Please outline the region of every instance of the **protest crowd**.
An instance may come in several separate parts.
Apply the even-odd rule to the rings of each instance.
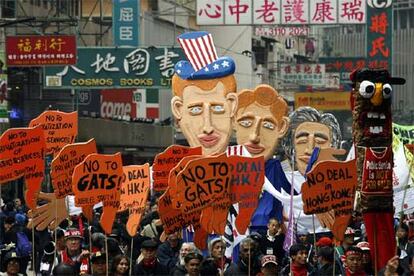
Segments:
[[[153,196],[147,203],[147,207],[136,236],[132,238],[126,233],[125,226],[128,214],[118,214],[111,234],[106,238],[99,224],[100,208],[94,210],[94,220],[89,224],[82,215],[72,216],[63,222],[56,230],[33,231],[26,227],[28,220],[27,213],[28,209],[20,199],[2,203],[0,216],[1,220],[1,257],[2,271],[0,275],[45,275],[222,275],[374,275],[374,265],[371,261],[369,245],[365,235],[361,214],[355,211],[351,223],[345,233],[345,239],[340,243],[335,243],[330,232],[314,234],[300,231],[296,233],[297,241],[285,251],[283,247],[286,227],[274,218],[270,218],[266,227],[250,233],[239,243],[237,253],[230,258],[225,257],[226,241],[220,236],[211,237],[208,243],[208,250],[201,252],[188,238],[189,234],[185,232],[163,235],[163,227],[157,211],[157,196]],[[414,230],[410,223],[411,219],[407,216],[404,220],[395,222],[396,237],[398,248],[395,256],[378,275],[414,275],[414,245],[412,241]],[[32,238],[34,236],[34,251],[32,252]]]

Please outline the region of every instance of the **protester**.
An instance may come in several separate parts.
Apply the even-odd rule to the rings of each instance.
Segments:
[[[157,254],[156,254],[158,246],[157,242],[150,240],[146,240],[142,242],[141,247],[142,260],[135,265],[134,270],[134,275],[142,275],[146,276],[146,275],[150,276],[155,275],[165,275],[169,274],[169,269],[157,260]]]
[[[129,275],[130,263],[129,259],[127,256],[123,255],[118,255],[113,259],[111,271],[111,275],[118,276],[124,276]]]
[[[355,232],[354,231],[352,228],[348,227],[345,232],[344,235],[344,239],[341,243],[340,245],[335,248],[337,253],[339,257],[343,256],[349,247],[351,247],[354,243]]]
[[[400,223],[398,226],[396,231],[397,243],[398,252],[397,253],[399,257],[399,265],[403,268],[405,274],[410,272],[410,261],[414,256],[414,245],[408,242],[408,235],[409,229],[408,225],[404,223]]]
[[[20,198],[16,198],[14,201],[14,207],[17,213],[23,214],[26,215],[28,210],[29,210],[27,206],[24,204],[23,203],[21,199]]]
[[[343,275],[342,267],[335,262],[334,261],[334,249],[331,245],[332,243],[328,246],[323,246],[318,248],[317,253],[318,265],[316,274],[319,275]]]
[[[291,246],[289,250],[290,264],[286,265],[282,270],[280,274],[281,275],[291,275],[295,276],[304,275],[315,275],[314,268],[307,262],[308,252],[308,251],[305,245],[298,243],[300,244],[295,244]]]
[[[65,263],[60,263],[56,266],[55,266],[52,272],[52,275],[55,276],[76,276],[79,274],[76,274],[74,267]]]
[[[224,241],[221,237],[217,237],[210,240],[208,247],[210,257],[208,261],[206,261],[205,266],[207,266],[207,264],[210,260],[212,263],[212,265],[216,267],[217,272],[221,275],[228,269],[231,263],[231,260],[226,258],[226,256],[224,255],[226,247]]]
[[[2,270],[6,272],[0,272],[0,276],[19,276],[24,274],[19,273],[20,269],[20,258],[17,253],[17,252],[14,251],[10,251],[5,255],[3,263],[3,268]]]
[[[284,238],[285,240],[285,235],[282,230],[280,222],[275,218],[270,218],[267,225],[268,229],[266,235],[261,237],[260,244],[260,250],[263,255],[272,255],[276,256],[276,260],[281,263],[285,256],[285,252],[283,248]]]
[[[98,251],[92,254],[90,260],[91,262],[92,276],[106,276],[107,274],[107,269],[108,265],[106,261],[106,254],[107,253]]]
[[[257,275],[260,276],[273,276],[278,274],[278,264],[276,261],[276,257],[273,255],[263,255],[261,259],[261,272]]]
[[[236,263],[232,263],[229,268],[225,271],[224,275],[228,276],[249,275],[255,275],[260,272],[260,267],[261,269],[259,258],[259,252],[258,244],[254,240],[248,237],[241,241],[240,246],[240,250],[239,261]]]
[[[364,270],[368,275],[372,275],[374,274],[374,270],[372,260],[371,262],[370,246],[368,242],[360,242],[355,246],[362,250],[362,265]]]
[[[179,254],[179,259],[176,265],[173,270],[173,275],[176,276],[184,275],[186,274],[185,261],[184,259],[186,255],[192,252],[197,252],[197,248],[195,247],[194,243],[190,242],[185,242],[183,243],[182,243]]]
[[[162,264],[167,267],[170,271],[172,271],[176,265],[179,259],[179,251],[181,247],[182,241],[178,236],[178,233],[175,233],[168,235],[167,240],[158,247],[157,252],[157,256],[161,264]]]
[[[203,256],[200,254],[196,252],[190,252],[184,257],[186,273],[185,275],[192,276],[200,276],[200,265],[203,260]]]
[[[352,275],[353,276],[361,276],[368,275],[364,272],[363,268],[362,263],[362,251],[361,249],[357,247],[351,246],[346,250],[345,255],[345,275],[348,276]]]
[[[66,249],[59,254],[58,255],[58,261],[71,265],[75,268],[76,273],[87,273],[89,270],[89,264],[88,259],[90,252],[81,248],[81,242],[83,238],[79,230],[72,228],[68,228],[65,233]]]

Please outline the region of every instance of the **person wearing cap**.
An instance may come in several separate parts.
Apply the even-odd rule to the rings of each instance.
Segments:
[[[348,276],[363,276],[367,275],[364,271],[362,265],[362,251],[359,247],[351,246],[346,250],[345,255],[345,275]]]
[[[0,276],[16,276],[25,275],[20,273],[19,274],[20,268],[20,258],[16,252],[14,251],[9,251],[5,256],[3,262],[3,266],[2,270],[6,272],[0,272]]]
[[[83,238],[79,230],[75,228],[70,228],[65,231],[65,241],[66,249],[59,254],[58,255],[58,262],[60,263],[62,262],[73,266],[78,274],[88,273],[89,269],[89,263],[88,259],[89,255],[89,251],[81,248],[81,243]]]
[[[335,249],[338,256],[339,257],[343,256],[348,248],[352,246],[354,243],[355,232],[354,232],[353,228],[349,227],[348,226],[344,234],[344,239],[339,246],[338,245]]]
[[[204,263],[210,263],[212,264],[210,265],[215,267],[218,274],[222,275],[229,267],[232,261],[225,256],[226,245],[222,237],[216,237],[212,239],[211,239],[208,244],[208,249],[210,257],[205,260]]]
[[[104,252],[98,251],[94,253],[93,253],[90,258],[92,274],[92,276],[106,276],[107,274],[107,268],[108,266],[106,260],[106,253]]]
[[[161,264],[162,264],[167,267],[171,271],[172,271],[177,263],[178,263],[180,250],[182,242],[182,241],[179,237],[178,233],[173,233],[168,235],[166,241],[164,242],[158,247],[157,252],[157,256]]]
[[[196,252],[189,252],[184,258],[186,273],[185,275],[192,276],[200,276],[200,267],[201,263],[203,260],[203,256],[200,254]]]
[[[261,258],[261,272],[256,276],[270,276],[277,275],[278,271],[278,264],[276,260],[276,256],[272,255],[263,255]]]
[[[364,270],[368,275],[372,275],[374,274],[374,270],[373,265],[371,260],[370,247],[370,246],[368,242],[360,242],[355,246],[362,250],[362,265]]]
[[[157,253],[158,243],[151,239],[149,239],[142,242],[141,247],[141,252],[142,258],[134,267],[133,275],[142,275],[146,276],[159,275],[168,275],[169,271],[168,267],[160,263],[157,258]]]
[[[285,235],[282,230],[282,227],[279,221],[275,218],[270,218],[267,225],[267,230],[266,235],[262,235],[260,241],[260,249],[263,255],[272,255],[276,256],[276,260],[281,263],[285,256],[285,249],[284,251],[283,246]]]
[[[408,242],[408,237],[409,229],[408,225],[404,223],[400,223],[397,228],[396,232],[397,248],[397,252],[399,256],[399,259],[400,265],[404,270],[407,274],[410,270],[410,261],[414,256],[414,245]]]
[[[298,243],[292,245],[289,250],[290,263],[284,267],[280,273],[280,275],[291,275],[295,276],[308,275],[315,275],[315,271],[312,265],[310,265],[307,261],[308,256],[308,252],[306,246],[302,244]]]
[[[258,247],[258,243],[251,238],[247,237],[240,242],[240,246],[239,259],[237,263],[232,263],[229,268],[225,271],[224,275],[227,276],[251,275],[255,275],[260,272],[261,264],[260,266],[260,261],[258,258],[260,251]]]

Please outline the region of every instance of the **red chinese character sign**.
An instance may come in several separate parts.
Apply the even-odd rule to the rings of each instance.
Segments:
[[[392,7],[380,8],[373,8],[368,5],[367,12],[367,46],[368,68],[384,68],[390,71],[392,67],[391,62],[392,64]]]
[[[75,167],[72,178],[72,189],[75,195],[75,205],[79,207],[88,206],[103,202],[103,211],[100,222],[103,229],[107,234],[111,233],[113,224],[120,202],[120,189],[123,178],[123,171],[121,153],[112,155],[92,154],[86,157],[84,161]]]
[[[366,21],[366,0],[339,0],[338,3],[338,9],[339,17],[338,19],[339,23],[346,24],[358,24],[365,23]]]
[[[44,176],[45,163],[44,158],[46,147],[43,130],[39,127],[34,128],[13,128],[9,129],[0,136],[0,184],[23,177],[24,177],[26,186],[25,201],[29,208],[32,209],[36,206],[35,195],[39,192]]]
[[[252,4],[250,0],[232,0],[230,1],[225,1],[225,13],[226,11],[225,20],[225,24],[233,25],[250,25],[252,22]]]
[[[78,115],[76,111],[75,112],[67,113],[54,110],[49,110],[44,112],[30,122],[29,126],[34,127],[38,125],[41,125],[45,135],[46,144],[47,148],[47,154],[57,154],[61,150],[63,146],[73,143],[78,133]]]
[[[335,0],[312,0],[314,1],[310,1],[310,23],[313,24],[332,24],[337,23],[337,1]]]
[[[77,55],[76,36],[64,36],[59,35],[55,36],[10,36],[6,37],[6,54],[7,58],[6,61],[8,66],[30,66],[65,65],[74,65],[77,61]]]

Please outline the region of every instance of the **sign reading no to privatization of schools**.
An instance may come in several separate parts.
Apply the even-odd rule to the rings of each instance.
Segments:
[[[78,61],[76,65],[70,65],[63,67],[48,67],[44,69],[45,82],[45,88],[61,88],[65,89],[72,88],[127,88],[131,87],[138,88],[169,88],[171,85],[171,79],[174,73],[174,65],[180,60],[184,59],[184,54],[181,48],[169,47],[128,47],[122,48],[118,47],[102,48],[87,47],[78,49]]]

